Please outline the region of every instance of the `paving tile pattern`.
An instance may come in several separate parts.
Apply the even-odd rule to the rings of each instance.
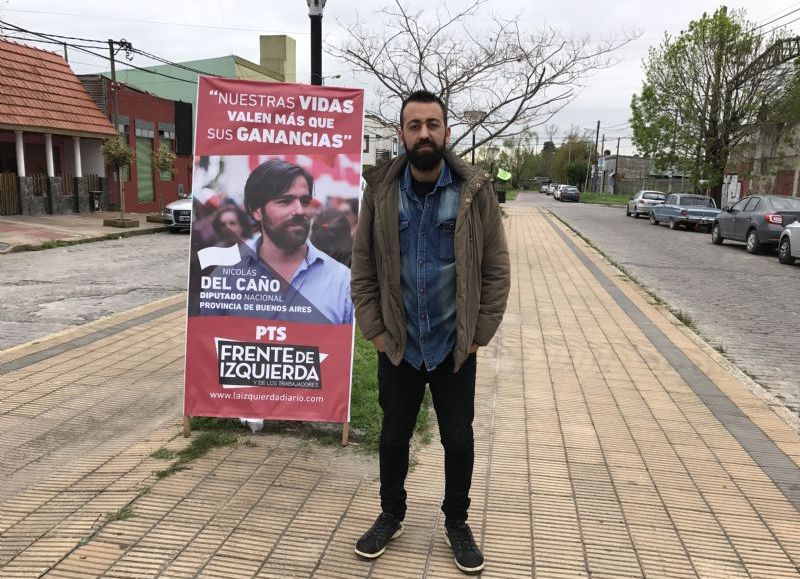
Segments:
[[[700,332],[709,342],[725,349],[727,357],[752,376],[800,419],[800,360],[795,349],[786,345],[787,329],[800,326],[800,310],[797,306],[797,290],[800,279],[800,264],[789,266],[779,264],[774,248],[759,255],[747,254],[743,243],[727,241],[721,246],[713,246],[707,233],[670,230],[663,226],[653,226],[645,219],[625,218],[623,207],[607,208],[593,205],[558,203],[543,195],[528,193],[520,196],[519,201],[541,207],[547,207],[588,238],[605,253],[673,307],[689,315]]]
[[[514,208],[506,221],[514,273],[509,311],[495,341],[480,352],[475,416],[476,458],[470,522],[487,556],[484,577],[511,578],[737,577],[786,578],[800,574],[800,514],[553,230],[546,213]],[[442,451],[437,443],[419,449],[408,481],[409,505],[405,531],[376,562],[360,561],[352,552],[354,541],[370,524],[378,512],[376,460],[348,449],[323,447],[268,433],[245,438],[256,444],[219,449],[169,478],[155,481],[152,473],[161,463],[148,456],[158,444],[176,448],[186,443],[168,427],[102,461],[89,453],[55,475],[12,495],[0,505],[0,577],[75,577],[460,578],[442,535]],[[613,282],[797,464],[798,435],[673,322],[653,307],[638,290],[616,277]],[[133,518],[107,523],[101,516],[131,502]],[[167,375],[171,365],[153,365],[151,378]],[[590,255],[609,277],[614,271],[595,255]]]

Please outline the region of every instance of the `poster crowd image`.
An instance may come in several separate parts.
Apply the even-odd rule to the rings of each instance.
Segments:
[[[350,297],[350,259],[360,194],[363,108],[363,90],[293,84],[266,83],[203,77],[199,80],[192,197],[192,218],[184,402],[184,415],[340,422],[349,422],[354,309]]]

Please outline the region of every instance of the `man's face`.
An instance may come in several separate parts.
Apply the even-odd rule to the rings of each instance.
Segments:
[[[437,167],[443,158],[450,135],[450,128],[445,125],[441,107],[435,102],[409,102],[403,112],[403,124],[400,130],[400,138],[407,152],[408,159],[412,166],[422,171],[428,171]]]
[[[291,251],[304,244],[309,235],[310,225],[308,210],[312,198],[310,194],[308,183],[303,176],[298,176],[286,192],[281,196],[269,201],[261,208],[253,211],[253,217],[261,223],[262,230],[277,247],[285,251]]]

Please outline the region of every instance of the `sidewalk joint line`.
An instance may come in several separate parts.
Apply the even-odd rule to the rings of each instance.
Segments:
[[[15,359],[4,363],[0,364],[0,375],[6,374],[52,357],[87,345],[120,332],[186,308],[183,302],[167,306],[156,310],[107,327],[74,339]]]

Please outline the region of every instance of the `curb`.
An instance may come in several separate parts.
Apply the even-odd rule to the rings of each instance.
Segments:
[[[90,243],[100,241],[110,240],[163,232],[169,231],[167,226],[133,230],[127,230],[116,233],[111,233],[70,240],[51,240],[38,244],[22,244],[12,245],[4,249],[0,250],[0,254],[16,253],[26,251],[39,251],[61,247]],[[48,245],[54,242],[54,245]]]

